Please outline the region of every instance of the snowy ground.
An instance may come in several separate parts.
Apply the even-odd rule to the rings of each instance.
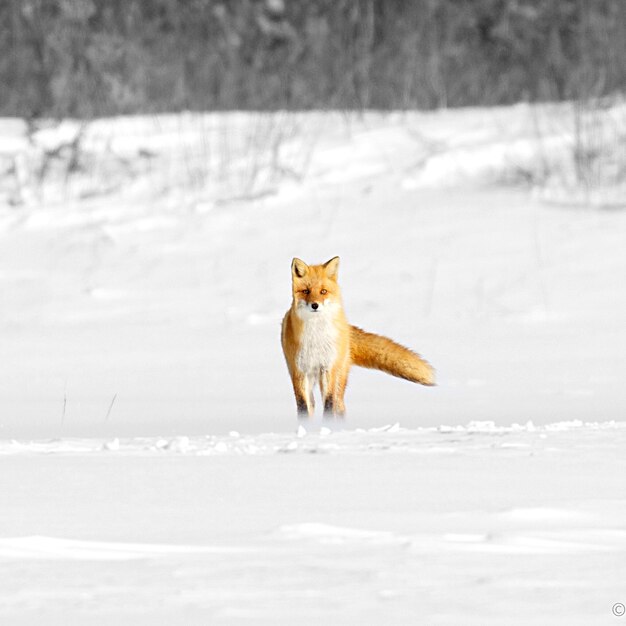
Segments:
[[[17,206],[0,206],[0,334],[3,407],[0,419],[0,621],[13,624],[183,623],[249,623],[615,624],[612,605],[626,600],[626,494],[624,486],[626,335],[626,211],[542,203],[527,192],[493,185],[532,165],[534,144],[523,106],[489,112],[478,110],[346,120],[318,116],[276,139],[276,127],[240,115],[229,118],[218,151],[197,147],[189,127],[205,129],[212,118],[167,119],[102,121],[88,137],[91,155],[114,151],[116,160],[95,161],[89,177],[54,177],[34,185],[21,124],[0,123],[0,152],[14,165],[0,186]],[[370,371],[353,371],[347,397],[346,432],[333,423],[298,433],[291,392],[279,346],[279,320],[288,306],[291,256],[318,263],[338,254],[342,257],[340,276],[349,321],[418,349],[437,368],[439,387],[426,389]],[[278,163],[250,156],[263,142],[286,147]],[[126,181],[119,168],[121,157],[137,165]],[[212,177],[213,160],[238,166]],[[38,138],[53,144],[71,125]],[[558,153],[568,141],[558,136],[547,143]],[[244,142],[240,126],[255,130]]]
[[[4,496],[0,527],[0,613],[3,623],[18,624],[417,624],[545,624],[580,625],[617,623],[611,607],[625,601],[626,505],[624,494],[626,428],[613,424],[558,423],[544,428],[522,427],[504,429],[482,423],[456,429],[405,430],[395,426],[374,431],[296,435],[269,435],[109,441],[76,440],[27,446],[4,443],[0,452],[0,491]]]

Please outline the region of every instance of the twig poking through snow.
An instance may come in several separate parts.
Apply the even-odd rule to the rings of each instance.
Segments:
[[[105,417],[105,421],[108,421],[111,411],[117,396],[117,394],[114,394]]]

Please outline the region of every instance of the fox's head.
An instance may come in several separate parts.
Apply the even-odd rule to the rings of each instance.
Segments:
[[[319,315],[332,314],[341,307],[341,294],[337,281],[339,257],[334,257],[322,265],[308,265],[298,258],[294,258],[291,265],[292,275],[293,305],[298,315],[305,320]]]

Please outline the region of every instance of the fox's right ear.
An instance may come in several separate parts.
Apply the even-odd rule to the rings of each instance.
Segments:
[[[292,272],[292,276],[300,278],[304,277],[308,271],[308,265],[298,258],[293,258],[291,266]]]

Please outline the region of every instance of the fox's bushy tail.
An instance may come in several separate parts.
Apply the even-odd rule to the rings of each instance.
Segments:
[[[350,350],[351,360],[354,365],[381,370],[391,375],[424,385],[430,386],[435,384],[434,371],[428,362],[412,351],[386,337],[366,332],[356,326],[351,326]]]

